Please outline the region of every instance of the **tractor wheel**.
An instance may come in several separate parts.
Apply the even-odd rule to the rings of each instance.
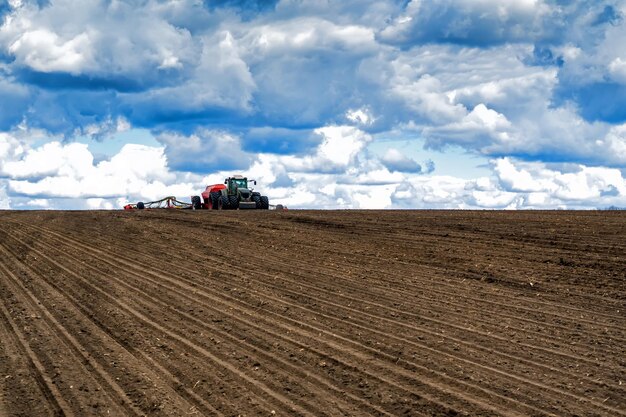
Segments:
[[[259,195],[254,195],[253,194],[252,199],[255,203],[256,207],[256,209],[260,209],[261,207],[261,199]]]
[[[211,209],[216,210],[220,209],[221,201],[221,194],[218,192],[211,192],[210,195],[210,199]]]
[[[269,200],[267,196],[262,196],[260,197],[261,209],[267,210],[268,208],[269,210]]]
[[[221,195],[220,197],[222,209],[229,209],[231,208],[229,200],[229,197],[226,195]]]
[[[196,210],[198,210],[202,209],[202,205],[201,200],[199,196],[194,196],[191,198],[192,204],[192,208]]]
[[[236,195],[233,195],[229,196],[229,201],[231,208],[236,209],[240,208],[239,207],[239,203],[238,196]]]
[[[145,206],[143,202],[138,202],[136,206],[138,207],[136,208],[141,210],[145,208]]]

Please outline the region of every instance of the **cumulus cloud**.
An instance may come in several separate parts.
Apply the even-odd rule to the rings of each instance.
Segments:
[[[500,1],[495,4],[491,1],[451,0],[433,2],[413,0],[408,3],[404,12],[380,32],[381,39],[388,42],[402,44],[410,44],[418,42],[447,42],[474,45],[491,45],[507,42],[533,41],[550,35],[555,23],[549,21],[559,16],[557,7],[541,0],[507,1]]]
[[[372,139],[368,134],[351,126],[327,126],[317,132],[323,139],[309,155],[297,156],[262,153],[254,156],[250,165],[239,171],[258,181],[259,190],[270,197],[271,203],[303,208],[504,208],[599,208],[626,205],[626,180],[619,169],[591,167],[579,164],[560,165],[522,161],[507,157],[492,160],[493,176],[469,179],[425,173],[415,167],[416,162],[394,149],[379,158],[369,152],[366,146]],[[3,208],[119,208],[128,201],[151,201],[173,194],[185,201],[209,184],[222,182],[224,177],[232,174],[233,170],[219,170],[205,177],[171,171],[164,147],[126,145],[114,156],[95,164],[85,144],[52,142],[36,147],[29,147],[18,140],[5,137],[2,149],[4,163],[1,170],[5,179],[0,181],[0,203]],[[80,155],[80,162],[72,161],[76,154]],[[49,157],[44,162],[42,155]]]
[[[109,200],[134,198],[155,199],[170,195],[191,195],[197,188],[193,182],[193,177],[176,174],[169,169],[163,148],[152,147],[141,145],[127,144],[115,155],[109,159],[94,164],[92,155],[85,144],[76,143],[64,144],[53,141],[38,147],[19,150],[22,145],[14,146],[4,153],[1,171],[7,192],[16,197],[32,197],[27,201],[22,203],[30,206],[62,208],[52,203],[50,199],[76,198],[79,208],[83,206],[85,200],[91,198],[108,200],[102,207],[112,204]]]
[[[475,107],[460,120],[441,126],[425,128],[423,132],[427,140],[428,145],[436,148],[440,147],[444,144],[470,145],[480,147],[489,144],[506,141],[510,138],[509,132],[512,126],[505,116],[487,107],[481,103]]]
[[[389,148],[381,159],[381,161],[385,167],[392,171],[419,173],[423,172],[422,166],[413,159],[407,156],[395,148]],[[431,161],[431,165],[428,167],[430,172],[435,169]]]
[[[547,168],[544,164],[530,163],[519,163],[515,164],[508,158],[503,158],[495,161],[494,170],[502,186],[508,191],[550,195],[564,202],[574,202],[597,201],[606,195],[626,197],[626,181],[618,169],[590,167],[579,165],[570,168],[570,173]]]
[[[175,132],[163,132],[155,138],[165,146],[165,151],[171,168],[175,169],[202,173],[223,170],[242,169],[248,167],[252,159],[252,155],[241,150],[240,138],[227,132],[216,130],[200,129],[188,137]]]
[[[392,196],[394,203],[399,207],[411,207],[428,208],[432,207],[455,208],[543,209],[566,208],[588,209],[605,208],[611,206],[623,206],[626,201],[626,179],[618,169],[600,168],[577,165],[572,167],[552,168],[543,163],[530,163],[507,158],[500,158],[492,161],[495,176],[468,180],[446,176],[416,177],[402,183],[396,189]]]
[[[254,173],[265,180],[273,199],[303,207],[507,207],[592,206],[595,201],[620,201],[624,193],[616,169],[626,165],[626,57],[622,46],[625,32],[624,1],[587,2],[454,0],[436,2],[414,1],[303,0],[259,1],[143,1],[13,0],[0,4],[0,189],[0,200],[15,206],[59,207],[74,197],[83,199],[83,207],[116,207],[119,199],[159,197],[181,189],[188,195],[204,182],[236,170]],[[391,134],[425,144],[428,151],[455,148],[492,159],[492,178],[474,179],[440,176],[429,162],[417,161],[392,148],[374,156],[367,147]],[[95,160],[88,148],[72,139],[86,136],[99,140],[134,127],[148,129],[163,147],[125,147],[117,154]],[[556,162],[579,167],[571,172],[548,164]]]

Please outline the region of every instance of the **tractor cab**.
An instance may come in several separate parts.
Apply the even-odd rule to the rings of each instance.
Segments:
[[[238,175],[233,176],[225,179],[224,183],[226,186],[228,196],[232,196],[234,197],[232,205],[240,209],[247,208],[262,208],[261,203],[260,194],[253,192],[253,190],[248,188],[248,178]],[[256,184],[256,181],[252,180],[252,184]]]
[[[229,195],[233,195],[237,194],[237,191],[241,189],[246,190],[248,189],[248,181],[246,177],[234,176],[235,177],[226,178],[224,184],[228,185],[227,186],[228,192]]]

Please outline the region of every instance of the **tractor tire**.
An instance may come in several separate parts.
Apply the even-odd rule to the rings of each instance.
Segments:
[[[238,209],[239,207],[239,200],[237,195],[230,195],[229,198],[230,207],[233,209]]]
[[[256,196],[260,197],[261,195],[261,193],[259,192],[252,192],[252,195],[253,197]]]
[[[221,199],[221,193],[217,192],[211,192],[210,195],[210,205],[211,209],[216,210],[221,209],[222,202]]]
[[[192,208],[195,210],[199,210],[202,209],[202,204],[200,196],[193,196],[191,199],[192,204]]]
[[[227,195],[221,195],[220,197],[222,209],[229,209],[231,208],[229,198]]]
[[[269,210],[269,200],[267,196],[262,196],[260,197],[261,209],[267,210],[268,208]]]
[[[138,207],[136,208],[142,210],[146,207],[145,206],[143,202],[138,202],[136,206]]]
[[[261,209],[261,200],[260,195],[254,195],[253,193],[252,199],[255,203],[256,207],[256,209]]]

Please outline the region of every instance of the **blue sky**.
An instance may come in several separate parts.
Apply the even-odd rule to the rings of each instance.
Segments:
[[[626,204],[626,1],[468,0],[417,1],[291,0],[268,1],[154,0],[0,0],[0,208],[119,208],[127,201],[150,200],[173,194],[184,200],[234,172],[253,177],[272,202],[299,208],[599,208]]]

